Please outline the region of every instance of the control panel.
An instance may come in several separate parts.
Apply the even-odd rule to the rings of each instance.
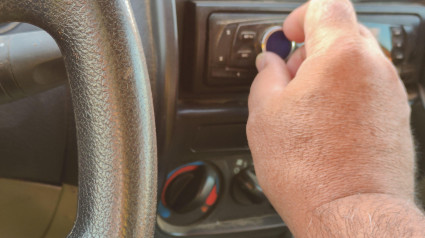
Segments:
[[[422,55],[418,54],[417,48],[417,44],[419,44],[419,34],[420,18],[412,15],[401,15],[396,18],[390,15],[365,15],[359,14],[358,19],[374,34],[381,46],[381,48],[385,55],[391,60],[398,70],[400,77],[407,86],[418,83],[421,72],[421,63]]]
[[[248,231],[254,228],[277,228],[284,229],[284,224],[266,198],[257,180],[255,173],[251,156],[246,155],[238,156],[212,157],[198,161],[185,163],[175,168],[168,174],[161,192],[158,207],[158,217],[157,221],[160,228],[168,233],[180,236],[197,236],[202,234],[207,235],[232,233],[236,231]],[[245,217],[243,221],[239,219],[241,214]]]
[[[279,54],[284,60],[296,47],[295,43],[285,38],[282,27],[285,16],[281,14],[243,14],[215,13],[210,16],[209,21],[209,33],[207,79],[208,85],[219,85],[223,86],[234,85],[250,85],[257,72],[255,68],[255,58],[262,51],[271,51]],[[418,18],[414,16],[400,16],[396,18],[390,17],[383,15],[378,16],[358,15],[361,22],[371,30],[379,42],[383,51],[388,57],[396,65],[403,80],[407,83],[411,82],[415,80],[414,73],[419,70],[415,67],[415,50],[414,46],[417,39],[415,32],[420,22]],[[274,33],[279,32],[284,39],[276,41],[270,33]],[[387,17],[389,19],[383,23],[381,19]],[[267,45],[275,46],[271,49],[266,49]]]
[[[283,35],[281,28],[283,21],[283,16],[278,14],[274,15],[266,14],[243,14],[215,13],[210,16],[209,23],[208,67],[207,80],[208,85],[245,85],[250,84],[257,73],[255,66],[255,61],[256,57],[261,51],[266,49],[269,36],[276,37],[271,33],[279,32]],[[292,42],[287,40],[282,42],[276,49],[283,49],[282,55],[285,59],[292,50]]]
[[[201,219],[212,210],[217,201],[220,186],[219,176],[215,168],[210,164],[200,161],[198,161],[180,166],[169,173],[161,194],[158,211],[160,216],[167,222],[177,225],[189,225]]]
[[[256,56],[263,51],[272,51],[280,54],[282,58],[286,59],[290,53],[300,46],[286,39],[281,28],[290,11],[279,11],[279,6],[273,9],[262,10],[260,5],[258,11],[254,9],[245,13],[238,10],[233,12],[229,9],[221,11],[222,7],[216,8],[202,2],[194,1],[195,18],[187,21],[197,23],[201,20],[205,22],[207,28],[197,25],[187,34],[191,39],[195,39],[195,45],[192,40],[186,51],[195,53],[183,58],[189,61],[183,63],[183,68],[190,66],[188,70],[182,69],[186,90],[196,94],[213,93],[247,93],[250,85],[257,74],[255,63]],[[389,12],[385,11],[369,13],[370,9],[364,8],[366,10],[358,9],[358,20],[371,30],[379,42],[385,55],[395,64],[402,80],[408,85],[418,84],[421,72],[422,55],[417,52],[422,46],[420,40],[422,32],[418,32],[421,25],[421,18],[418,14]],[[270,33],[280,32],[280,36]],[[275,37],[280,37],[280,41],[275,41]],[[268,46],[274,49],[267,49]]]

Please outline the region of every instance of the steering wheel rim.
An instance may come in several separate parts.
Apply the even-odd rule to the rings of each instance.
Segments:
[[[73,229],[68,237],[153,237],[156,213],[157,163],[154,117],[149,80],[143,50],[132,11],[128,0],[9,0],[0,2],[0,22],[15,21],[31,23],[47,31],[56,41],[63,54],[69,80],[76,121],[79,162],[79,189],[77,218]]]

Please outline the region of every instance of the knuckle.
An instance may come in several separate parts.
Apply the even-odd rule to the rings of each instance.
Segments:
[[[323,20],[329,20],[334,21],[344,19],[353,15],[353,11],[352,6],[350,1],[346,0],[324,0],[326,1],[321,1],[317,4],[321,4],[324,14],[321,16],[323,16]]]
[[[270,107],[265,108],[259,111],[251,112],[250,113],[248,119],[246,128],[248,137],[252,136],[253,137],[263,138],[270,130],[271,128],[278,127],[280,122],[280,112],[275,110],[276,106],[275,108],[272,104]]]
[[[380,79],[397,81],[399,79],[397,71],[393,65],[380,51],[380,49],[376,50],[372,50],[362,39],[358,39],[357,37],[349,38],[344,37],[335,40],[332,50],[329,51],[328,59],[331,61],[331,65],[335,66],[334,69],[339,71],[338,73],[345,73],[350,78],[357,80],[362,80],[364,79],[368,81],[372,80],[379,81]],[[344,72],[339,72],[340,70],[346,71]]]
[[[261,128],[262,124],[260,121],[256,113],[250,113],[248,119],[246,127],[246,129],[248,140],[250,140],[250,138],[255,138],[258,133],[257,132],[260,126]]]
[[[254,134],[253,131],[254,133],[257,124],[258,124],[253,115],[253,114],[249,113],[251,114],[249,115],[246,127],[246,129],[248,136]]]
[[[246,130],[248,142],[251,152],[254,154],[260,150],[261,150],[262,144],[264,141],[263,137],[264,135],[264,131],[266,126],[263,121],[262,117],[257,115],[258,114],[252,114],[250,113],[246,127]]]
[[[350,60],[347,62],[361,62],[365,60],[367,60],[368,55],[367,51],[363,45],[359,41],[358,37],[352,37],[342,36],[334,39],[332,45],[332,52],[335,56],[336,59],[343,59]]]
[[[246,128],[248,137],[260,135],[262,134],[261,132],[266,125],[267,125],[267,121],[264,115],[264,113],[250,113],[248,119]]]
[[[347,31],[352,31],[348,27],[354,23],[356,19],[355,12],[350,1],[348,0],[316,0],[310,2],[307,18],[314,26],[324,27],[327,28],[331,27],[335,27],[343,29]]]

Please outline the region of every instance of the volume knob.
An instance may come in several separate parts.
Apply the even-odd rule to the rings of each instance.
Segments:
[[[264,31],[263,36],[261,42],[261,47],[263,52],[270,51],[268,52],[273,52],[280,56],[284,60],[288,58],[290,54],[294,51],[296,47],[296,43],[289,40],[284,33],[282,27],[277,26],[273,26],[273,27],[268,28]]]

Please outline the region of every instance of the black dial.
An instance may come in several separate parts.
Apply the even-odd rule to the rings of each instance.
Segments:
[[[238,203],[247,204],[258,204],[264,202],[267,198],[264,196],[262,188],[259,186],[257,178],[253,166],[243,170],[234,177],[233,182],[233,196]]]
[[[217,171],[212,165],[201,162],[196,162],[184,165],[170,172],[168,176],[161,195],[161,200],[159,206],[159,213],[162,218],[171,223],[177,225],[187,225],[197,221],[205,216],[215,204],[218,198],[219,178]]]

